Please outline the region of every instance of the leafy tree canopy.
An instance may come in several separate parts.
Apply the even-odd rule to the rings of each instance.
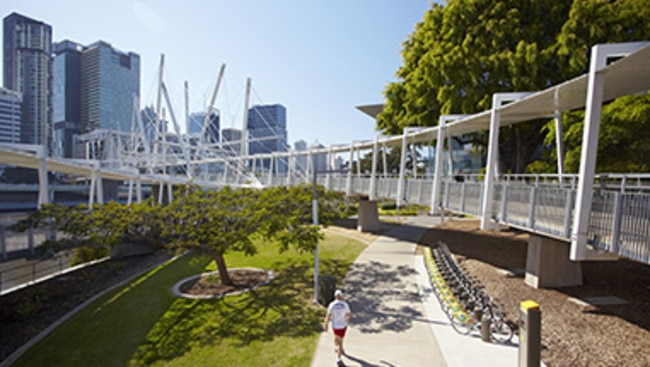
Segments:
[[[217,265],[222,283],[232,285],[223,256],[229,251],[239,251],[251,256],[257,252],[253,239],[258,235],[270,241],[278,241],[281,252],[292,246],[299,251],[312,251],[321,237],[319,229],[312,225],[312,189],[308,186],[270,188],[259,190],[226,187],[218,191],[206,191],[194,186],[186,186],[177,190],[174,201],[165,208],[165,227],[163,233],[170,247],[181,251],[191,249],[199,251],[214,258]],[[319,223],[327,225],[334,219],[341,217],[343,213],[334,195],[319,188]]]
[[[151,200],[138,204],[126,205],[111,201],[103,205],[95,204],[91,210],[85,203],[74,207],[58,204],[44,204],[41,209],[30,213],[27,218],[9,227],[10,230],[22,232],[32,228],[42,228],[48,230],[52,234],[58,232],[64,234],[54,238],[48,239],[38,249],[44,253],[52,251],[56,252],[66,249],[75,249],[75,262],[82,262],[106,256],[110,248],[123,244],[143,243],[155,248],[161,248],[164,242],[161,236],[161,229],[163,225],[160,215],[160,206]]]
[[[403,64],[396,73],[398,80],[388,85],[384,92],[386,100],[384,109],[377,119],[377,127],[389,134],[399,134],[405,126],[432,126],[437,124],[439,115],[457,113],[470,114],[489,109],[493,93],[541,90],[586,72],[591,48],[595,44],[601,43],[646,40],[650,37],[650,0],[625,0],[613,1],[591,0],[558,1],[552,0],[502,0],[498,1],[476,0],[448,0],[445,5],[434,3],[421,22],[417,23],[414,31],[403,44],[402,54]],[[521,124],[502,132],[502,142],[510,144],[510,155],[517,158],[507,168],[520,171],[532,158],[543,137],[540,133],[543,121]]]
[[[31,213],[28,218],[13,226],[12,230],[25,230],[38,227],[50,228],[67,234],[54,245],[72,247],[88,247],[108,249],[117,245],[139,242],[147,243],[154,247],[163,247],[175,252],[195,250],[212,257],[216,261],[222,283],[231,285],[224,256],[227,252],[238,251],[252,256],[258,251],[253,240],[256,235],[278,243],[280,252],[293,247],[299,251],[313,251],[322,234],[313,223],[312,199],[314,187],[302,185],[289,187],[269,188],[261,190],[226,187],[217,191],[207,191],[195,186],[182,186],[176,191],[174,200],[168,205],[163,207],[150,200],[139,204],[126,205],[115,202],[95,206],[91,210],[85,205],[70,207],[53,204],[44,205],[41,210]],[[342,196],[317,186],[319,210],[318,223],[325,226],[345,215]]]
[[[650,136],[650,94],[639,96],[629,96],[620,98],[604,106],[601,120],[596,171],[602,173],[650,172],[650,145],[646,144]],[[565,114],[563,120],[563,124],[565,151],[565,171],[569,173],[577,173],[579,169],[581,154],[583,131],[584,111],[578,111]],[[549,149],[546,153],[545,160],[536,161],[528,167],[528,172],[535,173],[543,173],[556,172],[557,153],[555,149]],[[549,122],[545,127],[546,133],[545,142],[547,146],[552,147],[555,143],[555,122]]]

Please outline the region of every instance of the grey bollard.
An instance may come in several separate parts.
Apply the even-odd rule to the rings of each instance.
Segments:
[[[481,337],[482,341],[487,342],[491,342],[491,336],[490,327],[491,321],[488,315],[483,315],[482,319],[481,320]]]
[[[483,341],[490,342],[489,319],[483,312],[483,309],[479,307],[476,307],[474,311],[474,315],[476,320],[480,323],[480,328],[481,338]]]
[[[519,333],[519,367],[536,367],[540,366],[541,358],[541,314],[539,304],[531,300],[520,302]]]

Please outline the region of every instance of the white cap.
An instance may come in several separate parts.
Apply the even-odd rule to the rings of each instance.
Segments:
[[[341,297],[343,294],[341,290],[339,289],[338,289],[334,292],[334,296],[337,297]]]

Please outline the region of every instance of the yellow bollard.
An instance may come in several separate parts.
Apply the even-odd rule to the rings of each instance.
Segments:
[[[540,366],[541,358],[541,312],[538,304],[531,300],[527,300],[520,303],[519,332],[519,367],[536,367]]]

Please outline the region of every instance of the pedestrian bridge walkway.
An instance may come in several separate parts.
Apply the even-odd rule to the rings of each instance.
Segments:
[[[515,175],[499,177],[494,183],[493,196],[487,214],[492,222],[570,242],[576,202],[576,189],[577,175],[567,175],[561,177],[554,175]],[[650,263],[650,175],[604,175],[596,177],[601,186],[594,192],[587,236],[589,246],[645,263]],[[462,181],[451,178],[442,181],[439,204],[435,206],[432,179],[426,177],[406,179],[403,193],[397,192],[398,178],[352,177],[349,183],[347,177],[330,178],[329,182],[324,178],[318,181],[329,189],[372,198],[388,199],[432,207],[432,214],[442,210],[481,217],[484,204],[485,181],[475,176],[463,176]]]
[[[573,262],[622,256],[650,264],[650,200],[645,187],[648,177],[642,175],[596,176],[595,171],[601,108],[604,102],[623,96],[647,92],[650,88],[650,42],[630,43],[593,46],[589,73],[541,91],[494,94],[492,109],[473,115],[441,115],[436,127],[406,128],[400,136],[376,136],[370,140],[308,150],[249,155],[216,145],[188,145],[180,135],[175,145],[165,137],[149,142],[144,131],[136,131],[124,141],[108,133],[96,134],[97,141],[88,141],[87,159],[60,159],[48,157],[42,146],[0,145],[0,163],[37,169],[39,173],[38,205],[49,202],[52,195],[47,176],[48,171],[89,178],[89,205],[104,201],[103,181],[110,180],[128,184],[128,202],[142,201],[142,185],[160,189],[154,192],[160,202],[172,199],[172,186],[189,182],[208,188],[218,188],[226,185],[260,187],[317,182],[329,189],[362,196],[372,202],[382,198],[395,200],[399,208],[408,203],[417,203],[430,206],[433,214],[443,210],[475,215],[481,218],[481,228],[488,228],[499,223],[523,229],[531,233],[570,244],[568,256]],[[541,118],[556,118],[559,175],[535,179],[502,175],[497,170],[499,133],[501,127]],[[485,174],[479,178],[463,177],[462,182],[454,179],[454,166],[443,162],[445,141],[453,136],[486,131],[489,138]],[[575,177],[564,174],[561,112],[585,109],[585,123],[580,171]],[[407,169],[407,153],[417,145],[433,146],[435,142],[435,158],[429,176],[419,176],[415,168]],[[394,177],[386,170],[386,150],[396,147],[401,149],[399,170]],[[371,172],[352,171],[355,162],[359,162],[362,152],[372,153]],[[348,161],[345,174],[337,161]],[[383,158],[384,173],[379,173],[380,153]],[[161,81],[160,87],[166,96],[166,89]],[[607,180],[619,180],[613,185]]]

